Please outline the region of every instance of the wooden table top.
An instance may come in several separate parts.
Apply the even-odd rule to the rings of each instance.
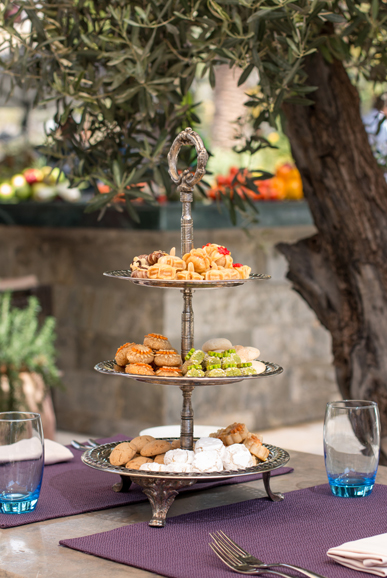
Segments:
[[[112,562],[59,546],[59,540],[73,538],[111,530],[121,526],[150,520],[151,514],[150,506],[147,502],[94,512],[1,530],[0,563],[0,578],[104,578],[110,576],[117,578],[143,578],[157,575],[145,571]],[[169,512],[169,517],[266,496],[262,480],[252,482],[220,487],[202,491],[194,491],[177,497]],[[271,478],[272,491],[284,493],[316,485],[327,483],[323,457],[295,451],[289,451],[291,458],[288,465],[294,468],[294,473]],[[376,483],[387,484],[387,467],[379,466]],[[154,533],[164,531],[156,528]]]

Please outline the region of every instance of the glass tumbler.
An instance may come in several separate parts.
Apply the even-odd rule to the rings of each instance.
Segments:
[[[5,412],[0,414],[0,512],[11,514],[20,514],[33,511],[37,505],[42,481],[44,465],[44,439],[40,415],[36,413],[22,412]]]
[[[357,400],[345,400],[327,403],[324,426],[324,446],[325,466],[331,490],[335,496],[344,497],[364,497],[370,494],[374,485],[379,460],[380,444],[380,421],[377,403],[369,401]]]

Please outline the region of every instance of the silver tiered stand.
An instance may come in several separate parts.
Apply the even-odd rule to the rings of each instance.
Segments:
[[[148,525],[156,527],[165,527],[167,513],[177,494],[179,489],[200,482],[262,473],[265,488],[270,500],[279,501],[284,497],[280,494],[274,494],[270,488],[270,472],[288,462],[289,454],[281,448],[265,444],[270,452],[268,459],[256,466],[242,470],[205,473],[195,473],[147,472],[110,465],[109,456],[112,450],[120,441],[102,445],[83,454],[82,459],[85,464],[96,469],[119,474],[122,481],[113,486],[114,491],[127,491],[132,481],[141,486],[152,506],[152,518]],[[181,255],[189,253],[193,247],[193,222],[191,212],[194,187],[204,175],[208,156],[201,139],[190,127],[179,134],[173,143],[168,155],[169,171],[172,180],[178,187],[182,204],[181,233]],[[194,417],[191,399],[194,388],[198,386],[224,385],[282,373],[283,369],[274,363],[265,362],[266,368],[263,373],[253,376],[214,378],[175,378],[126,374],[112,361],[105,361],[94,366],[97,371],[110,375],[118,375],[154,384],[179,386],[183,394],[180,445],[182,449],[193,450]],[[130,269],[103,273],[107,276],[128,280],[136,284],[153,287],[182,289],[184,304],[181,323],[181,349],[183,358],[194,345],[194,318],[192,304],[193,289],[208,289],[236,287],[250,281],[271,278],[266,275],[253,274],[247,279],[223,281],[174,281],[137,278],[132,278]],[[180,148],[184,145],[194,145],[197,152],[197,168],[194,175],[187,169],[179,175],[177,169],[177,161]]]

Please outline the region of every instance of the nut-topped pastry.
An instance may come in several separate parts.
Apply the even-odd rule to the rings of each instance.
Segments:
[[[178,367],[173,367],[167,366],[165,367],[160,367],[157,371],[156,369],[155,375],[163,377],[182,377],[182,372],[180,368]]]
[[[201,281],[203,280],[203,276],[199,273],[195,272],[193,263],[189,262],[186,270],[178,271],[177,274],[177,279],[180,280],[194,280]]]
[[[209,269],[211,265],[211,261],[206,252],[202,249],[193,249],[182,257],[188,267],[188,263],[193,263],[194,269],[197,273],[204,273]]]
[[[135,344],[128,350],[127,354],[127,358],[129,363],[143,363],[148,364],[153,362],[154,356],[153,352],[151,348],[141,344]]]
[[[155,373],[153,369],[149,364],[143,363],[129,363],[125,368],[125,373],[129,374],[140,375],[154,375]]]
[[[145,254],[141,254],[143,255],[135,256],[130,266],[131,271],[133,271],[139,268],[149,267],[148,257],[149,256]]]
[[[144,336],[144,345],[149,347],[154,350],[171,350],[171,345],[167,337],[160,334],[151,333]]]
[[[148,262],[149,266],[155,265],[161,257],[167,254],[163,251],[159,250],[155,250],[157,251],[154,251],[150,254],[147,257]]]
[[[176,256],[176,250],[174,246],[171,250],[169,255],[165,255],[159,258],[158,263],[168,265],[175,268],[178,271],[186,269],[186,263],[180,258]]]
[[[168,280],[172,280],[176,279],[177,272],[176,268],[169,265],[160,263],[159,262],[154,265],[150,267],[147,272],[148,278],[153,279]]]
[[[261,438],[254,434],[250,433],[249,434],[243,442],[243,443],[251,453],[261,460],[265,461],[269,455],[269,449],[262,445],[262,441]]]
[[[130,343],[126,343],[120,347],[118,349],[115,356],[115,360],[117,364],[118,365],[123,367],[124,366],[128,363],[127,354],[129,350],[136,343],[132,342]]]
[[[235,422],[227,427],[219,430],[216,432],[210,435],[210,437],[214,437],[219,439],[227,446],[237,443],[241,443],[246,439],[249,434],[249,432],[245,424]]]
[[[208,243],[208,244],[203,246],[203,248],[212,261],[216,263],[216,265],[227,268],[232,268],[233,260],[231,256],[231,252],[225,247],[220,245]]]
[[[165,366],[172,366],[170,367],[179,366],[183,363],[180,355],[174,350],[160,350],[155,353],[154,361],[155,365],[160,367]]]

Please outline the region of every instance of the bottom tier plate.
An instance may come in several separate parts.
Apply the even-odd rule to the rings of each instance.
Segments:
[[[267,460],[255,466],[246,469],[234,471],[225,470],[220,472],[202,473],[184,473],[162,472],[151,472],[128,469],[122,466],[114,466],[110,464],[109,459],[110,454],[116,445],[124,442],[111,442],[86,451],[82,456],[83,463],[95,469],[112,473],[116,473],[122,476],[155,478],[170,479],[181,479],[205,481],[243,476],[266,472],[276,469],[288,463],[290,456],[286,451],[278,447],[267,444],[262,444],[269,449],[269,456]],[[168,441],[172,441],[171,437]]]

